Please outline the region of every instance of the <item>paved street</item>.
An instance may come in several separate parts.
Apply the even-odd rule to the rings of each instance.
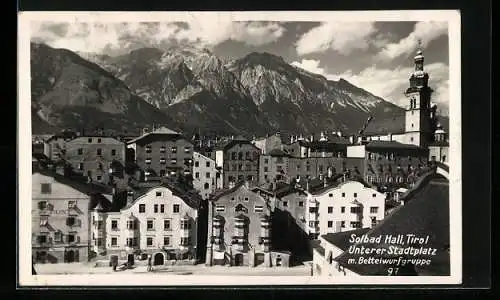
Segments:
[[[271,268],[257,267],[253,268],[247,267],[230,267],[218,266],[208,267],[201,264],[193,266],[158,266],[154,267],[153,274],[178,275],[240,275],[263,276],[311,276],[310,266],[306,265],[287,268],[275,267]],[[147,266],[139,266],[133,269],[115,272],[109,267],[95,267],[91,264],[77,263],[68,264],[63,263],[59,264],[38,264],[34,266],[39,275],[48,274],[58,275],[69,274],[114,274],[118,275],[123,274],[152,274],[147,271]]]

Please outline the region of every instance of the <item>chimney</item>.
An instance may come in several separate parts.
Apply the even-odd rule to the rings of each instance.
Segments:
[[[127,204],[131,204],[133,202],[134,192],[132,190],[128,190],[127,193]]]
[[[290,138],[290,142],[291,144],[295,141],[294,140],[293,134]]]

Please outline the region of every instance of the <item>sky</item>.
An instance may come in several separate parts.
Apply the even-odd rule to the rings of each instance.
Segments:
[[[209,49],[218,56],[230,58],[240,58],[252,52],[268,52],[282,57],[289,63],[332,80],[345,79],[353,84],[402,107],[408,105],[403,93],[409,83],[408,79],[414,68],[413,58],[417,50],[419,43],[425,57],[425,69],[430,75],[429,83],[434,92],[432,101],[436,103],[441,114],[448,115],[449,99],[449,71],[448,24],[444,22],[345,22],[236,22],[228,20],[206,19],[196,19],[190,22],[173,22],[169,23],[153,22],[101,23],[61,23],[33,21],[31,25],[31,41],[42,42],[57,48],[65,48],[73,51],[106,54],[113,56],[120,55],[141,47],[151,47],[166,48],[176,44]]]

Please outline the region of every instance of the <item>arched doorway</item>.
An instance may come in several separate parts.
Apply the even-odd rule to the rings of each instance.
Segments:
[[[264,263],[264,253],[256,253],[255,256],[255,266],[258,266]]]
[[[154,256],[154,265],[163,265],[164,263],[164,257],[163,253],[156,253]]]
[[[73,250],[69,250],[67,253],[66,257],[66,261],[69,263],[74,262],[75,260],[75,254]]]
[[[243,255],[244,254],[238,253],[234,256],[234,260],[235,266],[243,266]]]

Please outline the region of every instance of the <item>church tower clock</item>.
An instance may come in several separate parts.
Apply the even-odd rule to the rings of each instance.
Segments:
[[[428,85],[429,76],[427,72],[424,71],[424,57],[420,48],[414,58],[415,69],[412,73],[409,80],[410,85],[404,93],[409,102],[405,115],[405,135],[407,144],[413,144],[422,147],[427,147],[428,143],[432,141],[433,134],[432,125],[432,112],[430,100],[431,100],[432,89]]]

